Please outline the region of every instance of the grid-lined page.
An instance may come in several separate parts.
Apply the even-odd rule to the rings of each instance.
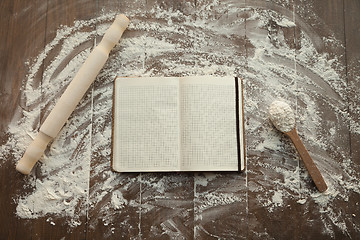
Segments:
[[[181,143],[181,170],[186,171],[234,171],[238,170],[237,135],[236,124],[235,82],[233,77],[220,78],[208,77],[190,77],[183,79],[180,83],[180,89]]]
[[[178,79],[167,78],[166,80],[159,78],[117,78],[115,84],[114,119],[113,158],[113,169],[120,172],[147,171],[173,171],[178,169],[179,158],[178,95]]]

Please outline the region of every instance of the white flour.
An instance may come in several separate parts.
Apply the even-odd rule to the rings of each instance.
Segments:
[[[283,132],[288,132],[294,129],[295,127],[295,117],[293,111],[290,106],[286,103],[282,101],[275,101],[270,105],[269,110],[269,117],[272,122],[277,129]]]
[[[129,16],[131,23],[120,44],[111,52],[110,57],[94,84],[44,156],[37,172],[37,176],[31,175],[28,180],[34,191],[17,197],[17,215],[22,218],[49,217],[49,225],[58,217],[68,217],[70,226],[78,226],[87,209],[95,206],[107,198],[111,199],[98,213],[104,216],[103,223],[108,225],[115,216],[107,213],[110,208],[119,210],[130,206],[137,207],[139,203],[125,198],[123,189],[113,190],[124,182],[120,174],[110,171],[110,158],[112,95],[112,81],[116,75],[129,76],[140,76],[159,75],[165,76],[196,75],[228,75],[237,74],[244,79],[247,154],[251,156],[263,156],[261,161],[256,157],[248,158],[248,169],[253,177],[249,179],[246,174],[238,177],[238,185],[235,177],[229,180],[235,184],[232,192],[222,192],[220,187],[215,191],[201,192],[202,187],[226,180],[222,174],[208,174],[194,177],[195,218],[201,219],[202,213],[214,206],[245,202],[244,192],[248,189],[250,193],[257,195],[256,205],[267,208],[270,213],[279,210],[291,201],[300,204],[305,210],[315,203],[320,214],[324,234],[334,237],[334,225],[345,233],[352,224],[351,217],[341,215],[341,209],[331,207],[334,201],[348,202],[348,196],[353,192],[360,193],[359,172],[352,163],[348,150],[339,148],[338,141],[348,141],[343,133],[347,122],[352,122],[352,129],[359,129],[359,124],[346,113],[346,99],[343,95],[344,80],[339,73],[341,69],[337,59],[317,50],[318,44],[313,41],[316,37],[302,30],[300,38],[301,44],[295,55],[295,49],[285,41],[284,32],[297,26],[297,21],[292,12],[282,13],[234,3],[230,6],[214,3],[215,7],[205,6],[197,10],[196,20],[177,11],[166,11],[155,6],[149,12],[156,21],[143,21],[144,14],[140,10]],[[22,91],[23,105],[22,116],[15,116],[9,127],[10,140],[1,147],[0,157],[12,154],[14,159],[19,159],[40,126],[39,117],[41,109],[51,110],[61,93],[71,80],[89,53],[95,36],[102,36],[114,17],[116,13],[104,15],[92,20],[75,22],[73,26],[64,26],[58,30],[56,36],[36,58],[29,61],[29,72]],[[329,187],[327,194],[320,194],[303,183],[311,181],[307,173],[302,171],[289,143],[268,121],[267,112],[270,102],[279,98],[295,101],[299,133],[307,137],[304,141],[323,175]],[[167,191],[166,181],[177,179],[171,176],[165,176],[159,181],[152,182],[150,178],[140,174],[138,178],[132,178],[132,181],[140,181],[142,185],[151,187],[161,194]],[[44,70],[42,88],[33,87],[33,81],[44,59],[55,50],[55,56]],[[93,155],[101,159],[94,169],[91,165]],[[89,173],[90,168],[97,179],[95,184],[90,182]],[[252,166],[263,169],[267,176],[253,170]],[[332,118],[327,119],[327,113],[320,110],[325,108],[332,113]],[[331,127],[331,134],[324,132],[324,124]],[[84,30],[88,25],[97,26],[94,31]],[[324,38],[324,44],[340,44]],[[246,35],[247,56],[243,48]],[[89,184],[94,189],[89,199]],[[241,14],[247,15],[245,31],[244,19]],[[85,44],[89,45],[82,51],[78,50]],[[280,159],[285,159],[285,164],[279,164]],[[179,25],[174,23],[179,19],[183,22]],[[267,186],[268,192],[263,192],[263,186]],[[218,13],[215,20],[212,10]],[[335,151],[338,155],[329,155]],[[273,25],[268,24],[271,18]]]

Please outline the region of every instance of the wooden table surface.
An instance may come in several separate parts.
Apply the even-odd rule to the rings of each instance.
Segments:
[[[101,1],[77,0],[21,1],[2,0],[0,4],[0,100],[0,141],[1,145],[0,176],[0,239],[333,239],[360,239],[360,126],[360,2],[356,0],[325,0],[217,1],[201,0],[185,1],[137,0]],[[247,167],[243,173],[142,173],[126,174],[112,173],[110,169],[110,142],[100,145],[96,143],[111,126],[111,95],[105,95],[108,99],[102,100],[99,89],[109,89],[114,74],[156,75],[160,76],[206,74],[224,75],[231,73],[244,78]],[[31,140],[19,138],[18,130],[35,133],[65,86],[58,79],[68,79],[61,74],[68,65],[75,64],[77,55],[92,48],[94,41],[101,38],[93,34],[83,41],[80,36],[73,50],[63,49],[66,37],[60,38],[60,43],[53,44],[61,28],[74,30],[68,36],[74,36],[78,32],[102,31],[101,26],[109,24],[113,19],[100,17],[110,13],[125,13],[132,21],[119,46],[110,55],[112,66],[107,65],[72,116],[61,135],[70,142],[81,134],[85,136],[65,159],[68,163],[87,160],[90,167],[87,171],[88,184],[83,197],[71,196],[80,201],[70,209],[54,206],[65,211],[56,212],[47,206],[34,217],[19,216],[17,208],[22,198],[27,199],[51,176],[63,177],[66,172],[46,171],[46,162],[37,166],[29,178],[15,171],[15,164]],[[320,197],[290,141],[272,127],[266,116],[267,106],[277,97],[287,98],[297,113],[299,134],[330,186],[330,196]],[[114,207],[114,191],[124,199],[120,206]],[[29,125],[20,120],[29,119],[27,113],[38,111]],[[116,183],[104,190],[107,175]],[[53,71],[48,69],[59,59],[63,62]],[[77,122],[80,115],[92,116],[85,122]],[[49,152],[47,161],[56,161],[56,154]],[[89,26],[79,28],[75,26],[81,19]],[[31,91],[41,96],[30,103]],[[290,22],[279,22],[275,16],[282,16]],[[88,147],[87,155],[79,150],[84,146]],[[78,124],[77,131],[73,131],[71,124]],[[263,67],[257,71],[257,62]],[[108,116],[102,116],[104,107]],[[37,58],[42,61],[35,67]],[[76,224],[71,224],[71,219],[76,219]],[[267,74],[269,66],[274,70]],[[65,163],[58,168],[67,168]],[[283,53],[277,49],[288,49]],[[47,79],[54,82],[50,86]]]

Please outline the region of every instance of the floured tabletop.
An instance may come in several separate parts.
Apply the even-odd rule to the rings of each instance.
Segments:
[[[0,213],[0,239],[357,239],[360,235],[360,33],[360,2],[335,0],[327,1],[278,0],[172,1],[143,0],[131,1],[54,1],[22,2],[5,0],[1,2],[0,39],[0,82],[0,124],[0,176],[1,182]],[[116,173],[111,170],[111,138],[113,83],[115,76],[191,76],[195,75],[238,76],[243,80],[246,154],[246,168],[244,172],[172,173]],[[57,137],[50,144],[41,160],[28,176],[17,173],[15,166],[50,111],[91,51],[99,41],[118,13],[124,13],[130,20],[130,24],[119,43],[110,53],[108,61]],[[287,102],[294,111],[298,133],[328,185],[326,193],[319,193],[289,138],[275,128],[269,120],[268,109],[272,102],[279,99]]]

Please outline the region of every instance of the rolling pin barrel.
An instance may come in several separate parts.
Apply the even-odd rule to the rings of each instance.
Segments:
[[[40,132],[29,146],[23,156],[18,163],[16,169],[25,174],[29,174],[32,168],[42,155],[51,139],[56,137],[59,132],[84,95],[102,68],[108,58],[109,53],[113,47],[117,44],[129,23],[129,19],[124,15],[120,14],[116,18],[114,22],[105,33],[103,38],[97,47],[95,47],[77,73],[61,97],[40,128]]]
[[[96,77],[108,58],[108,54],[98,47],[97,47],[91,52],[89,56],[67,88],[58,101],[55,106],[46,119],[40,128],[40,131],[54,138],[55,138],[65,123],[80,101]]]

